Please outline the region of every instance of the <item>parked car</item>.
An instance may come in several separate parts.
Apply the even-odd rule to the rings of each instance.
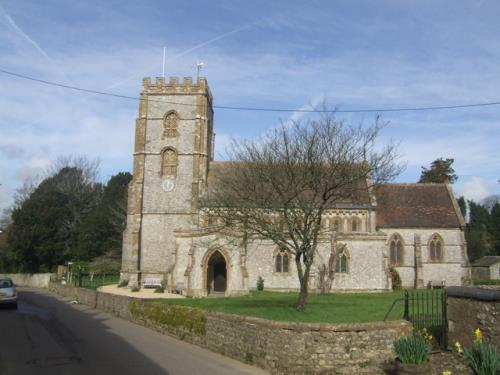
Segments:
[[[9,278],[0,278],[0,305],[9,305],[17,309],[17,302],[18,298],[16,288],[14,282]]]

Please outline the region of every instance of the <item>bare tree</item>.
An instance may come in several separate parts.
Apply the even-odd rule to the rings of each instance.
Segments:
[[[73,168],[80,171],[78,178],[73,178],[67,179],[64,183],[60,183],[59,187],[62,192],[81,190],[83,185],[85,188],[92,187],[96,184],[99,178],[100,162],[99,158],[91,159],[84,155],[75,156],[74,154],[68,156],[59,156],[46,168],[38,173],[25,179],[22,186],[17,189],[14,194],[14,203],[13,208],[17,208],[21,206],[24,201],[28,199],[42,181],[49,177],[53,176],[60,172],[63,168]]]
[[[238,141],[234,140],[229,152],[230,159],[235,161],[218,176],[216,186],[210,186],[203,203],[225,226],[272,240],[275,244],[293,255],[301,287],[296,309],[302,311],[307,303],[308,291],[308,282],[316,251],[324,212],[347,200],[356,201],[374,185],[390,180],[400,173],[402,167],[396,163],[397,147],[392,142],[377,148],[375,142],[384,125],[377,116],[373,125],[348,126],[345,122],[336,120],[333,113],[328,113],[317,119],[283,125],[272,132],[255,140]]]
[[[17,189],[14,194],[14,203],[13,208],[20,208],[23,202],[27,200],[38,186],[42,179],[38,176],[32,176],[34,177],[29,177],[25,179],[22,186]]]

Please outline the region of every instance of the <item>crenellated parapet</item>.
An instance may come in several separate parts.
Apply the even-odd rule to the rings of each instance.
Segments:
[[[164,77],[157,77],[153,83],[149,77],[143,78],[143,94],[202,94],[207,95],[210,101],[212,101],[212,96],[205,77],[199,77],[195,83],[191,77],[184,77],[183,82],[179,81],[178,77],[170,77],[168,82],[166,82]]]

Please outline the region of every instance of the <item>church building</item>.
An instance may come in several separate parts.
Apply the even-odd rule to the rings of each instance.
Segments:
[[[183,80],[158,78],[153,82],[146,77],[143,82],[135,133],[133,178],[129,185],[127,223],[124,235],[121,279],[138,286],[147,277],[162,278],[170,288],[177,288],[192,296],[206,296],[213,293],[227,296],[245,294],[256,288],[258,278],[264,279],[265,290],[298,291],[299,283],[292,255],[280,250],[271,240],[256,237],[241,238],[234,234],[218,230],[207,209],[200,205],[200,198],[229,164],[213,160],[215,138],[211,92],[204,78]],[[461,285],[471,279],[464,235],[464,221],[450,186],[444,184],[394,183],[367,190],[366,194],[357,200],[329,210],[322,221],[323,229],[309,284],[312,293],[320,289],[320,271],[328,262],[334,245],[332,237],[344,245],[337,256],[332,291],[384,291],[392,289],[390,268],[397,270],[404,286],[422,288],[430,284]]]

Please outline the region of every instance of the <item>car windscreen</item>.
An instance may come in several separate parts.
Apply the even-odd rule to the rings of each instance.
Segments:
[[[0,279],[0,289],[6,288],[10,288],[13,287],[13,284],[11,280],[7,279]]]

